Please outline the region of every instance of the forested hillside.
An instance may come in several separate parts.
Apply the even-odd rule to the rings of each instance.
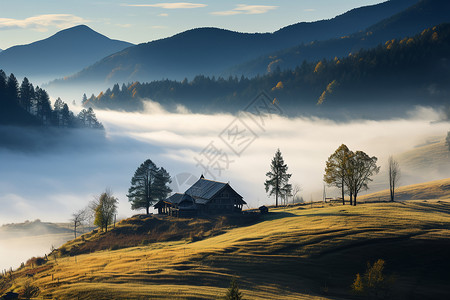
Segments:
[[[347,55],[361,50],[376,47],[379,43],[394,39],[400,39],[405,36],[412,36],[426,29],[439,24],[450,22],[450,16],[447,11],[450,11],[450,2],[445,0],[422,0],[408,8],[385,19],[369,25],[362,30],[355,30],[350,34],[336,36],[327,40],[314,39],[309,43],[300,43],[294,47],[275,52],[270,53],[240,65],[229,67],[228,74],[244,74],[244,76],[253,76],[266,74],[274,71],[279,67],[281,70],[292,69],[301,64],[304,60],[309,61],[317,61],[325,58],[330,59]]]
[[[3,70],[0,70],[0,125],[11,125],[50,126],[66,128],[84,127],[89,128],[103,129],[102,124],[98,121],[92,108],[88,109],[84,109],[76,116],[69,109],[68,105],[59,98],[55,101],[52,109],[49,96],[47,92],[36,85],[36,89],[25,76],[20,86],[14,74],[6,75]]]
[[[121,87],[117,84],[96,96],[84,97],[84,106],[124,110],[139,110],[143,107],[142,100],[149,99],[156,101],[169,109],[180,103],[195,111],[223,111],[234,112],[244,108],[260,91],[266,90],[270,96],[277,99],[285,110],[291,114],[306,113],[335,113],[339,109],[356,112],[360,108],[365,110],[367,115],[372,118],[385,117],[377,115],[389,105],[390,109],[385,116],[401,112],[415,105],[441,105],[447,103],[450,91],[447,83],[450,77],[450,24],[445,24],[425,30],[416,36],[390,40],[373,49],[360,51],[347,56],[330,60],[325,59],[312,63],[304,62],[293,70],[277,70],[264,76],[258,76],[252,79],[232,77],[227,79],[203,76],[198,76],[191,80],[175,81],[169,80],[146,83],[135,82]],[[370,110],[372,106],[379,110]]]

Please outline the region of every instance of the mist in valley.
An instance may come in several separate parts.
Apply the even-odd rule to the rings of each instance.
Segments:
[[[280,149],[292,175],[291,183],[300,185],[302,189],[299,195],[306,201],[322,199],[323,185],[323,174],[326,159],[344,142],[352,151],[361,150],[372,156],[378,157],[381,171],[370,186],[370,192],[388,188],[388,181],[383,170],[390,155],[398,156],[420,145],[442,141],[449,129],[449,123],[435,121],[440,119],[440,112],[434,109],[419,107],[409,112],[407,118],[379,121],[355,120],[348,122],[339,122],[311,117],[286,118],[280,115],[267,115],[261,118],[242,113],[238,115],[222,114],[209,115],[193,113],[181,106],[174,112],[168,112],[156,103],[148,101],[144,113],[130,113],[111,111],[96,111],[97,116],[106,128],[105,137],[99,137],[98,133],[88,133],[74,130],[60,136],[56,142],[53,137],[39,135],[39,141],[31,140],[37,135],[29,134],[24,138],[37,147],[5,147],[0,150],[0,225],[38,219],[51,222],[69,222],[72,213],[86,206],[88,202],[108,188],[119,198],[119,219],[139,213],[131,210],[126,196],[134,171],[144,160],[149,159],[168,170],[173,178],[172,188],[174,192],[184,192],[192,181],[196,180],[202,173],[208,179],[227,182],[241,195],[251,208],[274,203],[274,199],[267,197],[264,188],[265,175],[276,150]],[[51,245],[59,246],[65,238],[44,235],[33,239],[6,238],[0,239],[0,269],[17,267],[31,256],[42,255],[49,252]],[[401,165],[403,175],[399,185],[404,185],[449,177],[450,166],[440,163],[440,170],[426,165],[420,170],[408,165]],[[221,164],[208,163],[205,153],[213,148],[221,153]],[[233,140],[230,136],[231,129],[240,127],[247,129],[247,135]],[[23,136],[29,129],[17,128],[1,128],[3,132],[10,132],[15,136]],[[327,186],[327,197],[339,196],[339,191]]]

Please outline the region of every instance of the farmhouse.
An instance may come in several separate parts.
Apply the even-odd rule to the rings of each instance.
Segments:
[[[164,200],[162,200],[155,204],[155,209],[158,209],[158,213],[174,216],[183,217],[189,217],[201,215],[227,214],[241,212],[244,204],[247,204],[240,195],[227,183],[219,182],[205,179],[202,175],[198,181],[194,184],[183,194],[177,193]]]

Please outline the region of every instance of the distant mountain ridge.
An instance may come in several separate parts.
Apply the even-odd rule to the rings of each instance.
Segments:
[[[329,20],[307,23],[300,23],[289,26],[272,33],[258,34],[241,33],[215,28],[201,28],[189,30],[171,37],[131,47],[107,57],[67,79],[55,82],[52,86],[64,86],[77,83],[109,85],[117,82],[148,81],[166,78],[181,80],[186,77],[191,78],[197,74],[210,75],[217,75],[222,73],[231,66],[239,64],[264,54],[316,40],[324,40],[334,37],[338,37],[360,31],[407,8],[419,0],[393,0],[379,4],[355,9]]]
[[[246,76],[254,76],[269,73],[278,67],[282,70],[289,69],[293,69],[297,66],[301,65],[304,60],[309,61],[316,61],[324,58],[328,59],[332,59],[336,57],[343,57],[363,49],[368,49],[376,46],[389,40],[412,36],[427,28],[443,23],[450,22],[450,1],[444,0],[423,0],[409,8],[369,27],[365,30],[345,37],[336,38],[324,41],[317,41],[313,43],[300,45],[290,48],[268,54],[240,65],[229,68],[226,74],[243,74]]]
[[[386,119],[403,116],[416,105],[424,105],[438,108],[448,103],[450,71],[450,23],[431,27],[414,36],[389,41],[367,50],[362,50],[347,56],[330,60],[324,59],[318,62],[306,62],[295,68],[283,71],[277,70],[268,74],[249,79],[244,77],[231,77],[227,79],[202,76],[197,76],[191,81],[174,81],[168,80],[145,83],[136,82],[120,87],[118,85],[86,100],[84,105],[98,108],[135,111],[143,109],[142,100],[149,99],[156,101],[169,110],[174,108],[178,104],[182,104],[192,111],[207,113],[227,112],[235,113],[244,108],[242,103],[246,103],[261,91],[265,89],[270,100],[279,99],[286,114],[290,116],[305,115],[312,115],[336,119],[341,119],[356,116],[367,119]]]
[[[106,56],[122,50],[134,45],[130,43],[111,39],[103,35],[98,33],[85,25],[81,25],[63,30],[46,39],[31,43],[26,45],[14,46],[5,50],[0,53],[0,68],[9,73],[13,73],[20,77],[26,76],[34,82],[47,82],[56,78],[71,74],[92,64]]]

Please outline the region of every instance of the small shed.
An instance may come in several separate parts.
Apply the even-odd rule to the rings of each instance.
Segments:
[[[263,214],[267,214],[269,211],[268,207],[264,206],[260,206],[262,207],[259,207],[260,213]]]

